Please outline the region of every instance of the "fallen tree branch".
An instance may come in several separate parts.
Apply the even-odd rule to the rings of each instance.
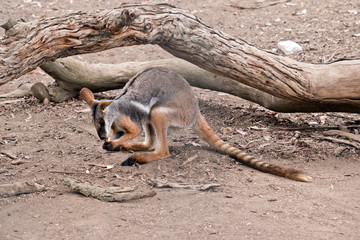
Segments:
[[[303,103],[295,103],[291,101],[275,97],[266,93],[233,80],[229,78],[212,73],[198,67],[184,60],[176,58],[150,61],[144,62],[129,62],[117,64],[91,64],[68,57],[69,58],[57,59],[56,61],[42,65],[41,68],[57,81],[46,88],[41,82],[37,87],[33,86],[34,95],[41,101],[46,98],[52,101],[59,102],[67,100],[77,96],[80,89],[86,87],[95,92],[122,88],[130,78],[140,71],[150,67],[165,67],[177,72],[185,78],[191,86],[228,93],[256,103],[268,109],[279,112],[360,112],[360,108],[353,105],[345,104],[321,103],[313,103],[309,104]]]
[[[146,192],[136,193],[128,193],[133,192],[136,188],[130,188],[126,187],[126,188],[113,187],[105,188],[97,186],[92,185],[89,183],[82,183],[72,179],[68,178],[64,178],[63,181],[69,186],[72,191],[80,193],[88,197],[93,197],[98,199],[102,201],[111,202],[122,202],[140,199],[155,196],[156,192],[153,190]]]
[[[191,62],[204,69],[229,78],[283,99],[310,104],[315,103],[327,103],[351,105],[358,108],[360,104],[360,61],[356,60],[335,62],[330,64],[310,64],[298,62],[289,58],[275,55],[258,49],[242,40],[213,29],[188,12],[166,4],[154,4],[145,3],[124,5],[117,9],[90,13],[79,12],[59,17],[44,18],[38,21],[24,23],[20,22],[8,30],[0,42],[0,86],[50,61],[63,57],[86,53],[101,51],[111,48],[142,44],[157,44],[173,55]]]
[[[0,197],[4,197],[3,198],[7,197],[14,196],[22,194],[27,194],[37,192],[41,192],[46,190],[46,187],[42,185],[32,182],[16,182],[14,183],[8,184],[4,184],[0,185]]]
[[[175,188],[190,189],[202,191],[206,191],[211,189],[214,188],[219,187],[222,185],[214,183],[206,184],[195,184],[181,183],[177,183],[169,182],[157,179],[149,179],[149,183],[154,187],[161,188]]]

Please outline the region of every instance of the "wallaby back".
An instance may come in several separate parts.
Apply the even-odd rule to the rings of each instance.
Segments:
[[[216,134],[210,127],[204,117],[200,113],[199,115],[196,124],[194,127],[199,136],[210,145],[214,147],[218,151],[224,154],[226,154],[234,158],[245,165],[263,172],[268,173],[279,176],[298,181],[307,182],[311,182],[312,178],[301,171],[295,169],[287,168],[272,164],[264,162],[250,155],[243,151],[232,146],[225,142],[219,137]]]

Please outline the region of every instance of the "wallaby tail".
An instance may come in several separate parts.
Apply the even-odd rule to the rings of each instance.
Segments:
[[[243,151],[232,146],[225,142],[217,136],[215,132],[211,129],[204,117],[199,113],[195,127],[195,129],[200,137],[210,145],[214,147],[218,151],[224,154],[226,154],[234,158],[245,165],[263,172],[268,173],[279,176],[298,181],[307,182],[311,182],[312,178],[303,172],[295,169],[287,168],[272,164],[264,162],[250,155]]]

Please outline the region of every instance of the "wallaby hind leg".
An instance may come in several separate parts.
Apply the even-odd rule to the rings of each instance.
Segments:
[[[151,115],[150,121],[154,129],[156,137],[156,145],[155,150],[154,152],[146,153],[142,153],[136,154],[132,156],[122,163],[123,166],[128,165],[132,165],[136,162],[141,163],[146,163],[166,157],[170,155],[167,142],[167,138],[168,118],[167,120],[166,114],[160,112],[158,113],[157,114],[155,110]]]
[[[147,151],[153,149],[155,142],[155,133],[154,129],[150,123],[144,126],[145,137],[145,141],[143,142],[129,142],[123,143],[123,148],[127,150],[138,151]]]

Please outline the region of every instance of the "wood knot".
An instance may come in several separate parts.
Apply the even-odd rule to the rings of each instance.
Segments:
[[[150,23],[146,23],[148,24],[145,24],[144,29],[146,31],[150,31],[152,27]]]
[[[113,32],[117,32],[124,27],[127,26],[131,25],[136,17],[134,10],[132,10],[124,9],[121,13],[114,16],[111,22],[113,23],[109,26],[107,27]]]
[[[121,14],[116,18],[114,22],[115,26],[119,27],[120,28],[125,26],[130,25],[135,18],[135,14],[134,11],[126,9],[124,10],[123,10]]]

